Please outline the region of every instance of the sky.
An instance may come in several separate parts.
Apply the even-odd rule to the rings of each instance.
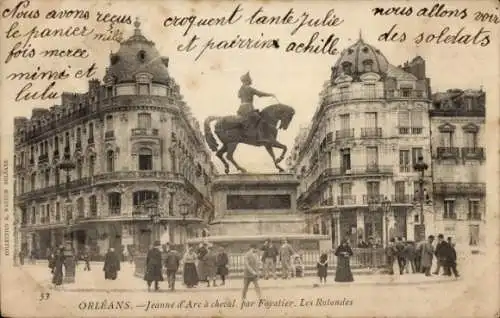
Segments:
[[[426,6],[430,8],[435,2],[417,1],[386,2],[380,1],[361,1],[355,2],[339,1],[315,1],[289,2],[255,1],[242,3],[242,19],[232,26],[191,28],[185,37],[185,27],[163,27],[164,18],[176,16],[229,16],[238,3],[227,1],[79,1],[32,1],[29,8],[38,8],[43,15],[52,7],[72,9],[89,8],[92,18],[85,22],[67,19],[48,21],[43,19],[22,21],[21,30],[28,30],[36,25],[40,28],[76,26],[86,24],[104,31],[110,24],[94,22],[97,11],[140,17],[142,33],[155,43],[160,53],[170,58],[169,71],[181,88],[184,99],[201,124],[207,116],[235,114],[240,104],[236,94],[240,86],[240,76],[249,71],[257,89],[275,94],[279,101],[295,108],[296,114],[288,130],[279,132],[278,139],[291,148],[300,127],[309,124],[318,104],[320,91],[339,55],[285,53],[283,47],[293,41],[307,42],[314,32],[319,32],[319,39],[334,35],[340,39],[336,46],[341,51],[356,41],[361,33],[364,41],[380,49],[392,65],[399,65],[420,54],[426,61],[427,71],[434,92],[454,88],[484,89],[487,93],[488,120],[495,124],[498,113],[498,89],[498,25],[473,21],[473,13],[480,9],[499,15],[494,1],[479,1],[472,3],[458,1],[440,2],[453,9],[467,7],[469,15],[466,19],[452,18],[396,17],[373,17],[371,9],[376,6],[412,5],[414,11]],[[120,49],[117,42],[101,42],[76,38],[71,41],[33,39],[32,44],[38,50],[45,48],[85,48],[91,53],[88,59],[13,58],[8,64],[4,62],[15,41],[5,39],[5,33],[14,20],[7,18],[1,20],[2,35],[1,56],[1,125],[4,149],[12,149],[12,125],[14,116],[30,116],[33,107],[47,108],[60,101],[14,102],[15,95],[27,82],[5,80],[5,75],[17,71],[28,71],[39,65],[46,69],[61,69],[70,65],[72,69],[86,68],[95,62],[98,67],[95,77],[102,79],[106,67],[109,63],[109,54]],[[296,26],[286,25],[248,25],[244,20],[262,6],[266,15],[285,15],[292,6],[297,17],[306,12],[312,17],[323,17],[331,8],[343,22],[335,27],[302,27],[294,36],[289,35]],[[415,44],[413,40],[420,32],[439,33],[445,26],[450,26],[450,35],[465,27],[463,33],[476,34],[481,27],[491,30],[489,46],[449,44]],[[280,50],[208,50],[195,62],[199,49],[210,39],[219,40],[231,40],[238,35],[242,37],[260,37],[280,39]],[[258,149],[240,144],[235,154],[235,160],[252,172],[274,172],[274,167],[264,148]],[[87,79],[73,79],[57,82],[56,91],[83,92],[87,91]],[[395,24],[408,35],[405,43],[378,41],[379,35],[389,30]],[[178,44],[186,44],[195,33],[199,38],[199,47],[189,53],[177,51]],[[127,39],[133,32],[133,25],[117,25]],[[261,97],[254,105],[261,109],[276,100]],[[49,82],[37,80],[32,88],[43,89]],[[7,0],[1,8],[13,7],[16,2]],[[219,161],[215,160],[220,172]]]

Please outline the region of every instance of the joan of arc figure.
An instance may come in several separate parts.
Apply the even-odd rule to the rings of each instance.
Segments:
[[[244,123],[244,128],[248,135],[257,139],[259,139],[257,125],[260,116],[254,108],[253,103],[254,96],[263,97],[272,97],[276,96],[273,94],[262,92],[258,90],[251,87],[252,81],[249,73],[248,72],[241,77],[242,85],[238,92],[238,96],[241,100],[241,104],[238,110],[237,114],[242,117],[247,118]]]

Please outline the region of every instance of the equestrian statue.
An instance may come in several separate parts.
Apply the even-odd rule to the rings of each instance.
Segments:
[[[234,152],[238,144],[242,143],[259,147],[264,146],[272,158],[275,166],[281,172],[285,171],[278,164],[284,159],[287,149],[285,145],[276,140],[278,129],[287,129],[295,113],[292,107],[282,104],[276,99],[278,103],[269,106],[260,111],[254,109],[253,102],[254,96],[263,97],[272,97],[276,98],[274,94],[265,93],[253,88],[250,75],[247,71],[241,78],[242,85],[238,93],[241,103],[236,116],[225,116],[221,117],[213,116],[207,118],[204,123],[205,140],[212,151],[216,152],[216,156],[221,160],[224,165],[226,174],[229,173],[229,165],[224,156],[241,172],[245,173],[247,171],[238,165],[235,161],[233,157]],[[211,121],[217,121],[214,128],[215,133],[222,143],[221,147],[217,150],[217,142],[211,130],[210,125]],[[273,148],[283,149],[281,155],[276,159]]]

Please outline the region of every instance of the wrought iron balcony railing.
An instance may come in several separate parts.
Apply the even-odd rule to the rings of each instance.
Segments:
[[[347,129],[337,130],[335,136],[336,134],[336,139],[347,139],[354,138],[354,128],[350,128],[352,129]]]
[[[343,195],[337,197],[337,201],[338,205],[342,206],[347,205],[352,205],[356,204],[356,197],[353,195]]]
[[[115,137],[114,131],[112,130],[110,131],[106,131],[105,133],[105,137],[106,141],[108,139],[114,139]]]
[[[48,154],[43,154],[38,157],[38,164],[48,163],[49,159],[49,158]]]
[[[480,147],[465,147],[461,149],[462,153],[462,158],[465,160],[469,159],[472,160],[484,160],[485,156],[484,155],[484,148]]]
[[[383,202],[385,197],[383,196],[385,195],[377,194],[370,194],[368,195],[363,195],[363,204],[379,204]]]
[[[408,204],[412,204],[414,200],[415,199],[413,195],[403,194],[394,194],[396,195],[392,195],[392,203]]]
[[[378,138],[382,137],[382,128],[380,127],[371,127],[369,128],[361,128],[361,138]]]
[[[459,148],[457,147],[437,147],[437,158],[440,159],[455,159],[459,158]]]
[[[158,129],[154,128],[134,128],[133,130],[132,128],[131,135],[134,136],[158,136]]]
[[[468,183],[454,182],[452,183],[434,183],[434,194],[438,194],[442,195],[449,194],[454,194],[459,195],[466,194],[485,195],[486,185],[485,183]]]

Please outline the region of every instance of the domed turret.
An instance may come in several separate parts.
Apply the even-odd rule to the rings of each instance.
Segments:
[[[378,73],[381,77],[385,75],[388,69],[389,63],[385,56],[381,52],[380,50],[364,42],[361,35],[357,42],[346,49],[342,52],[334,67],[332,67],[332,80],[343,74],[356,78],[363,73]]]
[[[140,23],[137,19],[134,24],[135,28],[134,33],[130,38],[121,43],[119,51],[110,55],[110,65],[106,74],[106,78],[112,78],[115,84],[126,82],[134,82],[136,74],[143,73],[149,73],[152,77],[151,82],[167,84],[169,79],[168,68],[168,58],[161,57],[155,46],[154,42],[150,41],[142,35],[140,28]]]

